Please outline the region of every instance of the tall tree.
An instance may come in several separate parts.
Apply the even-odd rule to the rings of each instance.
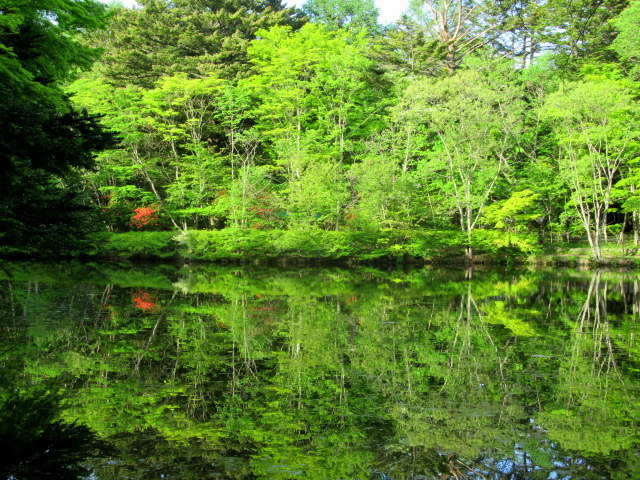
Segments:
[[[500,24],[499,30],[500,34],[493,38],[492,44],[497,50],[514,59],[518,59],[523,67],[531,65],[538,54],[551,45],[545,44],[544,34],[550,27],[546,21],[545,0],[507,0],[496,3],[490,12],[495,21]]]
[[[562,90],[549,96],[543,108],[543,115],[551,124],[559,145],[557,160],[560,171],[572,193],[570,207],[574,208],[585,231],[595,260],[599,261],[602,256],[601,241],[606,228],[607,217],[612,201],[612,190],[624,162],[634,155],[633,145],[638,138],[638,128],[640,124],[640,107],[629,90],[620,82],[603,78],[588,81],[568,83]]]
[[[569,2],[561,0],[551,0],[545,6],[544,12],[546,16],[547,30],[546,40],[556,46],[556,49],[565,55],[570,63],[587,56],[601,60],[611,59],[611,50],[607,48],[615,38],[615,31],[609,20],[615,17],[629,4],[629,0],[581,0]]]
[[[295,184],[300,181],[307,171],[317,178],[324,178],[317,184],[328,187],[333,183],[340,192],[345,178],[340,176],[342,165],[352,161],[360,146],[358,140],[376,124],[372,120],[377,104],[375,93],[370,89],[372,63],[364,54],[368,41],[361,33],[355,37],[346,32],[332,32],[320,25],[308,24],[295,33],[288,28],[276,27],[261,33],[261,39],[253,43],[249,51],[257,72],[246,83],[260,101],[254,114],[259,121],[256,127],[266,141],[267,147],[284,174],[290,193],[299,192]],[[295,204],[298,211],[303,204],[312,209],[313,198],[303,194]],[[331,211],[338,217],[342,205],[335,202]],[[313,162],[335,164],[335,168],[312,166]],[[330,213],[324,212],[322,218]]]
[[[223,78],[245,77],[248,67],[246,60],[246,49],[258,30],[268,28],[274,25],[298,25],[295,9],[285,8],[280,0],[141,0],[142,8],[133,10],[121,9],[114,15],[107,33],[97,39],[97,43],[105,48],[103,60],[105,73],[111,82],[119,85],[130,84],[151,87],[160,77],[177,73],[186,73],[192,76],[201,76],[213,72]]]
[[[438,194],[441,202],[448,205],[456,214],[457,223],[467,238],[466,256],[472,257],[472,234],[493,194],[500,179],[508,166],[509,156],[521,126],[521,108],[517,89],[512,85],[499,85],[494,82],[504,82],[504,78],[499,75],[493,78],[474,69],[457,72],[454,76],[437,81],[427,80],[415,82],[407,89],[403,102],[410,102],[411,106],[408,116],[415,121],[421,121],[427,126],[432,146],[423,166],[424,180],[434,192]]]
[[[487,42],[487,34],[498,26],[490,22],[487,16],[491,3],[483,0],[414,0],[411,5],[413,16],[425,25],[433,38],[438,40],[446,49],[443,60],[444,65],[449,73],[453,73],[460,65],[465,56]]]
[[[3,92],[0,102],[0,165],[4,173],[0,179],[0,228],[5,243],[36,249],[55,238],[58,246],[71,248],[72,230],[81,230],[78,225],[87,215],[78,211],[83,208],[77,200],[77,191],[70,187],[76,182],[75,169],[92,167],[95,152],[113,144],[113,138],[100,127],[95,117],[74,110],[60,86],[80,68],[87,68],[96,57],[96,52],[81,42],[80,37],[84,32],[99,27],[105,19],[105,6],[90,0],[37,0],[32,2],[1,2],[0,8],[0,87]]]

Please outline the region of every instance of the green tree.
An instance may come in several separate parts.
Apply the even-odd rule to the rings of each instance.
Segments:
[[[0,6],[0,87],[3,93],[0,103],[0,163],[3,173],[0,183],[0,227],[3,243],[20,247],[24,250],[53,249],[61,250],[77,248],[75,240],[89,226],[85,223],[90,217],[82,199],[77,170],[93,167],[94,153],[114,144],[114,137],[103,130],[95,117],[74,109],[60,86],[82,68],[88,68],[96,57],[96,51],[86,46],[80,39],[84,33],[100,26],[105,18],[105,7],[93,1],[56,1],[41,0],[32,2],[3,2]]]
[[[307,187],[296,185],[297,181],[312,185],[303,178],[306,172],[312,175],[330,176],[318,181],[318,187],[331,188],[331,183],[342,191],[345,179],[341,168],[344,163],[353,161],[360,147],[357,140],[374,125],[369,119],[377,107],[377,102],[370,89],[372,62],[363,54],[368,41],[361,34],[351,41],[347,41],[348,32],[328,32],[324,27],[309,23],[295,33],[284,27],[275,27],[266,32],[261,32],[261,38],[252,44],[248,51],[257,73],[243,83],[259,101],[251,115],[259,121],[254,129],[266,140],[265,145],[286,181],[287,192],[305,192]],[[296,195],[297,200],[293,200],[294,196],[288,196],[290,208],[296,203],[295,209],[299,214],[301,208],[313,208],[314,197]],[[334,204],[331,211],[338,216],[343,205]],[[331,167],[314,167],[315,163],[328,163]],[[311,216],[319,218],[330,213],[326,211],[318,217],[317,211]],[[341,193],[335,196],[336,200],[343,197]],[[303,200],[308,207],[301,207]],[[325,195],[334,196],[330,191]],[[337,225],[337,220],[331,223]]]
[[[150,88],[160,77],[183,73],[193,76],[200,76],[214,72],[220,77],[230,79],[247,75],[246,49],[258,30],[268,28],[274,25],[297,24],[295,9],[285,9],[280,0],[180,0],[176,1],[160,0],[142,0],[140,9],[119,9],[112,18],[107,32],[95,41],[106,50],[102,59],[104,73],[110,82],[120,85],[133,84]]]
[[[212,224],[215,208],[213,204],[219,190],[228,182],[226,168],[223,168],[222,159],[212,150],[208,141],[215,129],[215,117],[218,111],[218,101],[222,87],[222,81],[214,76],[188,79],[185,74],[161,78],[156,87],[143,93],[142,106],[146,125],[157,138],[159,148],[166,160],[165,164],[170,173],[171,180],[165,187],[166,195],[164,203],[174,217],[182,219],[182,230],[187,228],[189,218],[197,228],[201,218],[207,219],[207,223]]]
[[[106,152],[97,175],[92,177],[99,193],[109,195],[108,207],[117,208],[119,200],[139,207],[150,201],[159,205],[163,213],[175,227],[185,229],[189,226],[214,225],[219,212],[215,202],[220,191],[228,185],[228,170],[224,157],[213,149],[211,138],[222,133],[218,119],[222,111],[221,102],[224,98],[225,82],[214,76],[189,79],[185,73],[163,78],[157,83],[156,88],[144,90],[138,87],[119,88],[104,83],[98,79],[83,79],[72,86],[75,101],[104,115],[106,124],[121,132],[124,149]]]
[[[640,24],[640,3],[636,0],[630,2],[627,8],[616,17],[611,20],[612,25],[617,29],[618,33],[612,44],[612,48],[616,51],[621,58],[630,64],[632,74],[638,79],[640,76],[640,32],[637,25]]]
[[[559,144],[557,160],[560,171],[572,193],[570,206],[574,208],[586,233],[595,261],[601,260],[601,240],[607,226],[607,215],[612,202],[612,191],[624,162],[635,153],[632,147],[638,138],[637,130],[640,117],[640,109],[632,94],[624,84],[618,81],[597,77],[588,81],[568,83],[562,90],[549,96],[542,110],[543,115],[550,123]]]
[[[333,30],[344,28],[357,32],[364,28],[371,34],[379,33],[381,27],[378,23],[378,18],[379,12],[372,0],[307,0],[301,9],[312,21],[324,24],[328,29]]]
[[[485,76],[475,69],[457,72],[454,76],[439,81],[425,80],[414,82],[407,90],[400,106],[404,103],[411,104],[408,115],[415,121],[425,123],[432,145],[421,168],[428,187],[439,194],[439,200],[454,209],[460,229],[466,234],[468,242],[466,256],[472,257],[472,235],[503,174],[507,169],[515,137],[519,134],[521,126],[521,107],[517,89],[512,85],[503,86],[499,89],[493,86],[498,77]]]

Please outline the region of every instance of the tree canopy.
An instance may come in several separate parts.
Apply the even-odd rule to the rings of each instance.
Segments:
[[[44,210],[31,219],[30,197],[43,198],[42,208],[72,201],[93,211],[106,230],[113,233],[153,229],[266,231],[369,232],[372,240],[385,232],[433,232],[460,248],[459,235],[465,235],[466,253],[501,252],[524,255],[565,239],[590,238],[594,258],[601,258],[599,243],[616,237],[623,249],[627,232],[638,242],[638,122],[637,1],[499,1],[415,0],[396,24],[380,27],[374,2],[362,0],[309,0],[299,11],[275,0],[144,0],[137,9],[114,7],[110,10],[88,1],[70,1],[46,3],[12,3],[3,10],[1,72],[8,95],[1,99],[4,163],[11,174],[5,178],[4,225],[14,225],[17,239],[23,222],[37,226],[48,214]],[[30,193],[27,179],[35,171],[40,194]],[[430,249],[408,240],[401,252]],[[118,149],[113,147],[107,128],[122,140]],[[523,204],[522,209],[507,216],[506,207]]]

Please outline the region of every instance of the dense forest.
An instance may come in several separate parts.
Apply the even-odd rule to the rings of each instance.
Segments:
[[[610,243],[618,242],[619,253],[636,254],[640,238],[640,0],[498,0],[416,0],[395,25],[380,25],[373,0],[308,0],[301,10],[285,7],[280,0],[142,0],[138,9],[102,5],[91,0],[39,0],[28,2],[0,1],[0,156],[4,173],[0,179],[0,248],[3,254],[52,252],[74,255],[109,248],[138,252],[179,248],[187,254],[213,258],[284,253],[335,258],[388,256],[424,258],[444,252],[457,255],[526,255],[572,240],[585,242],[594,261],[602,260]]]

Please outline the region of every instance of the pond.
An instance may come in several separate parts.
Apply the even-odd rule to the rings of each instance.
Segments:
[[[282,269],[202,265],[129,265],[64,263],[0,263],[0,448],[9,453],[0,469],[0,478],[187,479],[373,479],[640,479],[639,433],[640,415],[640,272],[522,270],[518,271],[422,269],[400,270],[309,268]]]

